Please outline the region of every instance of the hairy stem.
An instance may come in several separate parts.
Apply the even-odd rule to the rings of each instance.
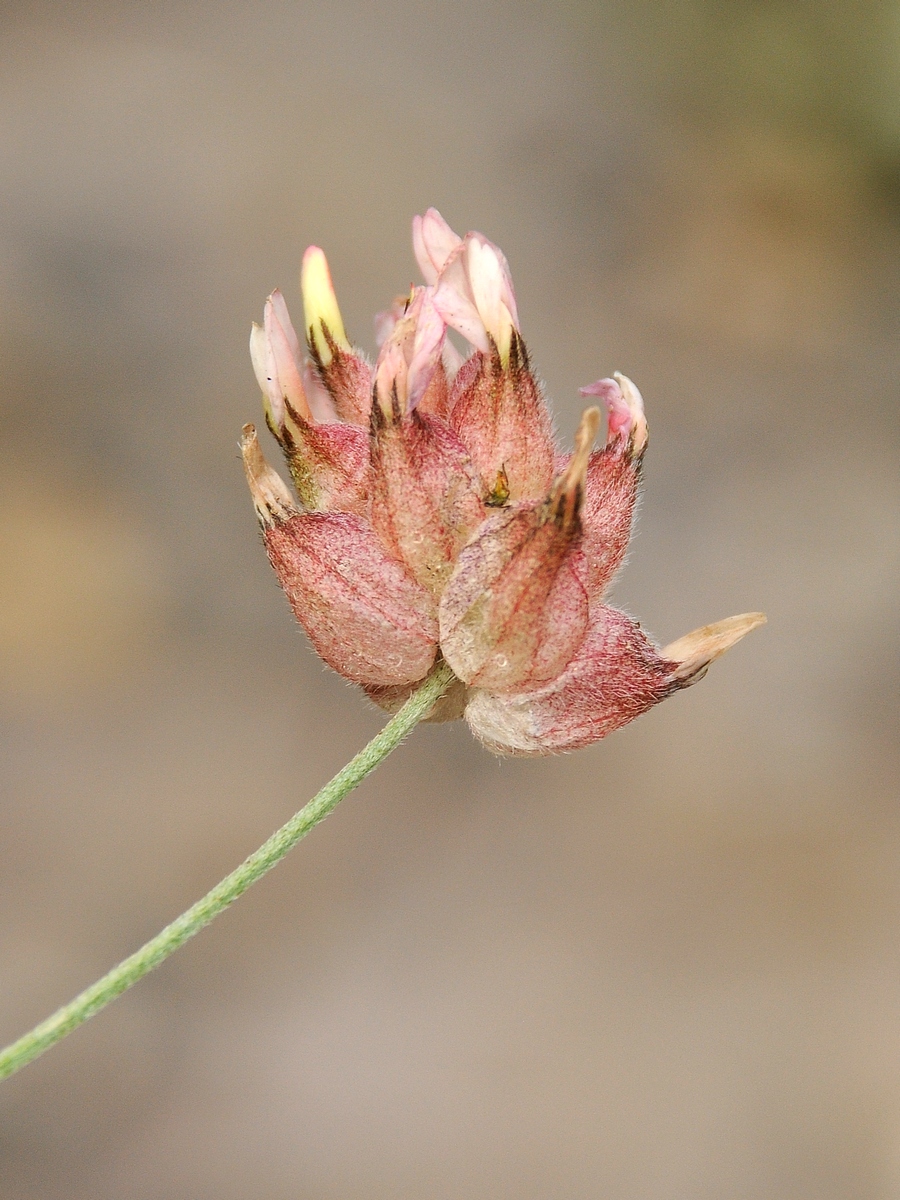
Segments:
[[[454,679],[451,670],[441,662],[390,721],[323,789],[239,866],[194,905],[91,986],[0,1053],[0,1079],[8,1077],[48,1049],[141,979],[219,914],[286,855],[289,850],[331,812],[343,798],[364,780],[426,715]]]

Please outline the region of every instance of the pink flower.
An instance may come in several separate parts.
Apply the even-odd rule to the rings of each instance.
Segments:
[[[253,426],[245,426],[242,446],[246,471],[270,559],[295,615],[323,660],[388,710],[397,709],[442,656],[458,680],[435,708],[431,720],[465,717],[476,736],[496,752],[533,755],[579,748],[606,735],[666,697],[700,679],[711,662],[766,618],[753,612],[704,627],[660,650],[630,617],[602,602],[628,546],[647,434],[642,397],[621,374],[581,389],[603,406],[585,409],[571,456],[558,453],[545,401],[522,340],[508,264],[499,249],[477,232],[458,237],[434,208],[413,222],[414,249],[426,282],[378,317],[380,350],[374,366],[347,339],[324,254],[314,246],[305,253],[302,276],[306,346],[301,348],[279,291],[267,300],[263,327],[253,326],[250,352],[263,395],[267,424],[284,452],[298,499],[263,459]],[[462,362],[445,335],[448,325],[472,343],[472,353]],[[593,448],[605,425],[605,445]]]

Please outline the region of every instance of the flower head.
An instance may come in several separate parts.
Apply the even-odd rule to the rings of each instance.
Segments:
[[[627,549],[648,435],[642,397],[632,382],[618,373],[581,390],[600,404],[585,409],[570,456],[557,452],[549,413],[522,339],[508,263],[500,250],[477,232],[458,237],[434,208],[412,222],[414,248],[425,282],[377,318],[380,348],[374,367],[346,336],[325,256],[316,246],[306,250],[302,274],[306,345],[301,347],[280,292],[273,292],[251,337],[251,354],[269,427],[285,454],[298,499],[263,459],[253,426],[245,426],[242,446],[246,471],[270,560],[300,624],[325,662],[387,709],[397,708],[441,656],[459,681],[434,709],[432,720],[464,716],[475,734],[496,752],[531,755],[578,748],[598,739],[704,675],[708,664],[766,618],[754,612],[706,626],[660,650],[631,618],[603,602]],[[462,360],[445,336],[448,326],[467,339],[473,350]]]

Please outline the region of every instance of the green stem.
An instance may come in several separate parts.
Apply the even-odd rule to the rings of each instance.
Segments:
[[[146,944],[25,1035],[0,1052],[0,1080],[11,1075],[67,1035],[152,970],[213,919],[285,856],[288,851],[320,822],[396,748],[448,688],[455,677],[447,666],[440,663],[379,734],[323,787],[321,791],[226,878]]]

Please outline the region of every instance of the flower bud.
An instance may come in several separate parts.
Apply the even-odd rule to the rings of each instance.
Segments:
[[[436,308],[428,289],[416,288],[412,292],[405,310],[396,322],[381,347],[374,374],[375,398],[386,416],[396,402],[400,414],[405,414],[417,408],[441,359],[446,327]]]
[[[646,448],[648,435],[642,395],[632,381],[616,371],[613,379],[602,379],[578,390],[582,396],[596,396],[602,400],[607,410],[608,418],[607,446],[617,448],[633,458],[640,459]]]
[[[459,239],[435,209],[429,209],[423,217],[414,218],[413,235],[416,257],[427,282],[434,285],[433,304],[445,322],[472,343],[477,353],[460,367],[450,396],[451,422],[485,481],[491,503],[544,498],[553,476],[554,450],[551,420],[539,388],[530,371],[526,349],[519,333],[516,302],[507,261],[498,247],[476,232]]]
[[[308,419],[311,415],[303,384],[301,350],[282,295],[277,289],[266,300],[263,328],[253,323],[250,341],[251,358],[257,379],[263,393],[267,422],[274,435],[279,438],[287,418],[286,404],[290,405],[295,412]]]
[[[253,324],[250,343],[252,361],[263,395],[267,424],[284,451],[299,498],[304,508],[314,510],[337,508],[353,512],[363,512],[367,504],[368,445],[365,431],[357,426],[337,423],[331,401],[327,401],[326,424],[318,424],[313,416],[305,385],[309,373],[282,295],[276,289],[265,305],[263,327]],[[318,410],[322,412],[322,402],[313,385],[308,392],[315,397]]]

